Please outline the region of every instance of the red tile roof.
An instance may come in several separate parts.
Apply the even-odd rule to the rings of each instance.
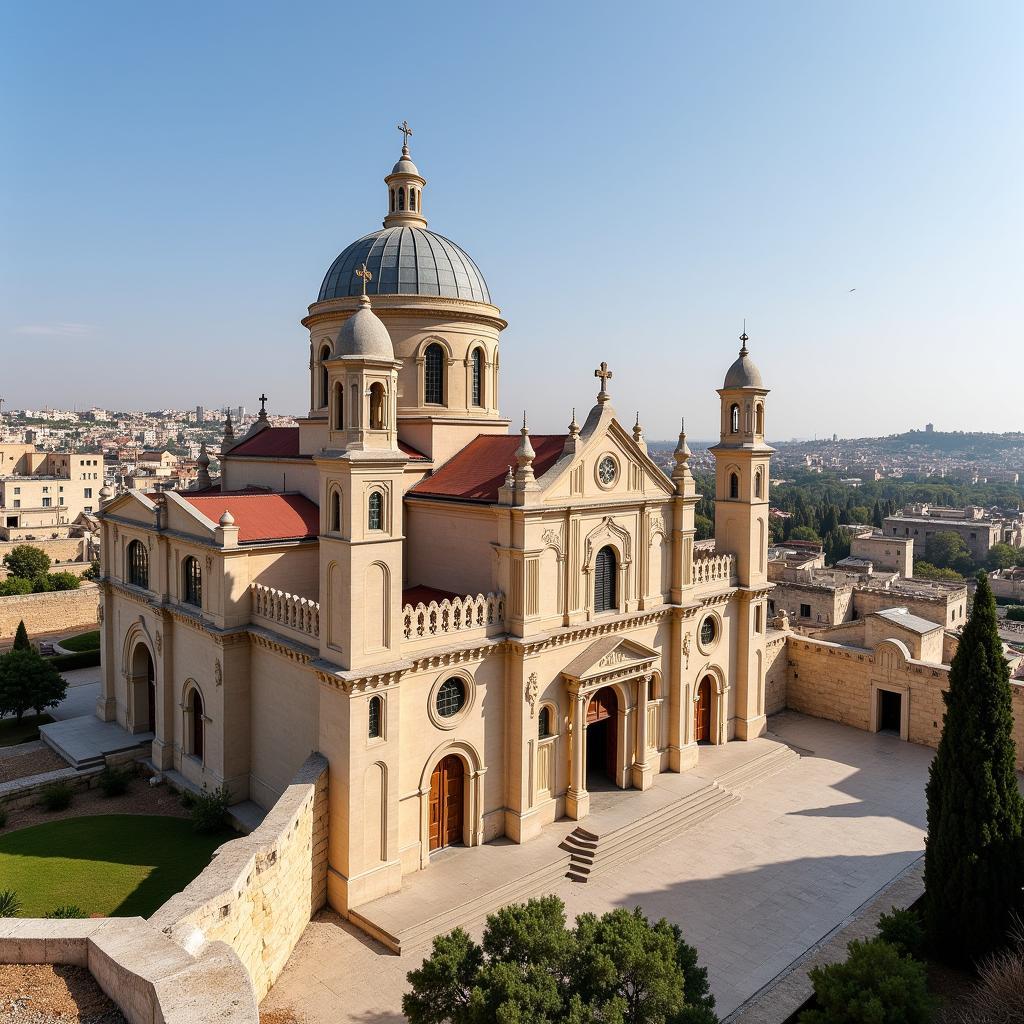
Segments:
[[[310,454],[300,454],[299,427],[269,427],[247,440],[243,440],[230,450],[229,456],[283,458],[312,458]],[[415,461],[429,461],[427,456],[410,445],[400,441],[398,449]]]
[[[268,427],[251,438],[242,441],[230,450],[229,454],[232,458],[239,455],[247,457],[285,457],[294,458],[311,456],[301,456],[299,450],[299,427]]]
[[[409,490],[410,494],[486,503],[496,502],[510,465],[515,468],[515,452],[522,440],[516,435],[480,435],[431,475]],[[531,435],[530,439],[536,453],[533,466],[535,475],[539,477],[553,466],[562,453],[567,435]]]
[[[292,493],[272,493],[232,492],[208,495],[178,492],[180,497],[217,524],[225,510],[231,513],[239,530],[239,543],[245,543],[312,538],[319,534],[319,507],[303,495]]]
[[[440,603],[444,600],[450,600],[460,597],[456,593],[422,585],[418,585],[402,590],[402,605],[410,604],[414,606],[420,603],[427,605],[432,601]]]

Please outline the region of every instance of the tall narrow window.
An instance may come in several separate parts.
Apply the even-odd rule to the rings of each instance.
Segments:
[[[144,544],[138,540],[132,540],[129,545],[127,551],[128,573],[128,581],[132,585],[147,589],[149,585],[148,562],[148,553]]]
[[[729,495],[731,499],[739,499],[739,476],[735,473],[730,473],[730,491]]]
[[[760,469],[755,474],[754,485],[755,498],[762,498],[762,475]]]
[[[330,507],[330,530],[333,532],[340,532],[341,526],[341,510],[340,493],[336,490],[332,492]]]
[[[189,556],[183,561],[183,599],[185,603],[202,608],[202,574],[199,562],[195,557]]]
[[[191,752],[193,756],[200,760],[204,758],[204,714],[203,701],[198,689],[193,689],[191,699],[191,717],[192,747]]]
[[[319,406],[322,408],[327,406],[329,398],[329,393],[328,370],[326,363],[330,356],[330,347],[325,345],[320,349],[320,383]]]
[[[390,190],[390,211],[393,212],[395,211],[395,191],[392,187]]]
[[[411,211],[415,211],[416,207],[416,196],[417,196],[415,188],[410,188],[409,197],[409,207]]]
[[[475,348],[472,354],[472,405],[479,407],[483,405],[483,354],[481,348]]]
[[[730,428],[732,433],[739,433],[740,427],[740,409],[738,404],[732,404],[730,412]]]
[[[426,404],[444,404],[444,373],[445,355],[442,346],[435,343],[428,347],[425,354],[424,371],[424,380],[425,400]]]
[[[368,709],[368,738],[372,739],[382,737],[382,709],[383,702],[381,696],[375,696],[370,698]]]
[[[551,735],[550,708],[545,705],[540,710],[538,716],[538,738],[544,738]]]
[[[598,552],[595,561],[594,603],[596,613],[617,608],[616,593],[616,584],[617,562],[614,550],[610,546],[606,546]]]
[[[405,192],[404,188],[399,188],[398,193],[398,205],[399,211],[405,211]]]
[[[383,529],[383,500],[381,492],[375,491],[370,494],[368,502],[368,530],[379,530]]]
[[[339,382],[335,387],[334,430],[340,430],[344,429],[344,388],[343,384]]]
[[[386,425],[385,404],[385,390],[383,384],[376,382],[370,386],[370,428],[378,430],[384,429]]]
[[[764,431],[764,406],[760,403],[756,405],[755,416],[755,430],[758,435],[763,435]]]

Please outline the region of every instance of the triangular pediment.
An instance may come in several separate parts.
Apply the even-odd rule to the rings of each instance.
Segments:
[[[605,636],[595,641],[563,669],[562,675],[569,682],[584,684],[603,679],[610,675],[617,676],[648,671],[660,657],[658,652],[632,639],[615,636]]]

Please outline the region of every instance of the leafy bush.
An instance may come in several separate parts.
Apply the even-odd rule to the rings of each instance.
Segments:
[[[920,918],[916,911],[909,909],[895,909],[889,914],[882,914],[878,923],[878,938],[896,947],[903,954],[920,960],[924,957],[925,941],[923,926]]]
[[[126,767],[107,766],[98,777],[98,787],[104,796],[110,798],[122,795],[127,792],[132,776],[131,770]]]
[[[17,628],[12,648],[14,650],[31,650],[32,646],[23,620],[20,620]]]
[[[53,782],[42,788],[40,802],[47,811],[56,811],[65,809],[71,804],[73,797],[73,789],[66,782]]]
[[[51,589],[55,591],[68,591],[80,589],[81,584],[81,580],[79,576],[73,573],[66,571],[47,574],[47,580]]]
[[[180,802],[183,808],[190,810],[195,806],[196,796],[191,790],[183,789],[179,795]]]
[[[60,655],[48,658],[47,662],[59,670],[64,671],[79,668],[99,666],[100,662],[100,650],[84,651],[66,655]]]
[[[1007,619],[1015,621],[1024,621],[1024,606],[1018,605],[1012,605],[1007,608],[1006,615]]]
[[[3,562],[12,577],[18,577],[29,580],[33,580],[48,573],[51,565],[51,561],[48,555],[41,549],[28,544],[20,544],[13,548],[10,552],[3,556]]]
[[[81,908],[73,904],[61,905],[45,915],[46,919],[83,919],[88,916]]]
[[[925,966],[920,962],[901,955],[896,947],[880,939],[866,941],[852,941],[848,947],[848,958],[845,962],[813,968],[810,972],[816,1006],[800,1014],[799,1024],[929,1024],[936,1004],[928,991]]]
[[[21,907],[21,903],[16,893],[10,889],[0,890],[0,918],[5,917],[15,917],[20,911]]]
[[[231,801],[231,795],[227,786],[222,784],[218,789],[208,790],[204,788],[202,792],[193,796],[193,803],[190,809],[190,813],[195,831],[203,833],[213,833],[226,827],[227,821],[227,811]]]
[[[0,597],[22,595],[31,593],[33,588],[33,584],[32,580],[14,576],[11,576],[0,582]]]

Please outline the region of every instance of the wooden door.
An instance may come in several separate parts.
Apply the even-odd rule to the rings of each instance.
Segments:
[[[697,700],[695,704],[695,742],[708,742],[711,737],[711,680],[710,676],[705,676],[698,687]]]
[[[430,795],[429,847],[431,851],[462,842],[463,834],[463,806],[464,772],[462,759],[454,755],[449,755],[440,761],[432,773]]]

